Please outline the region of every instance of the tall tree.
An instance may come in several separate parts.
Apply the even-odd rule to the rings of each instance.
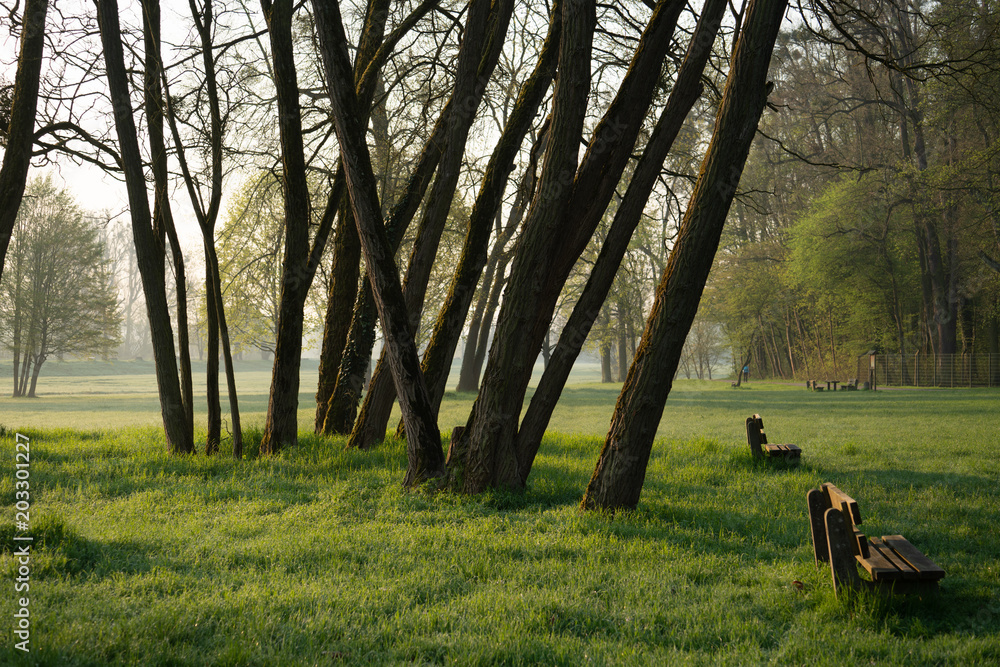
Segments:
[[[261,448],[262,453],[273,454],[285,446],[297,444],[297,414],[305,302],[335,216],[339,188],[331,183],[329,199],[311,244],[310,237],[311,204],[307,176],[299,86],[294,54],[292,28],[295,5],[291,0],[261,0],[270,42],[270,53],[276,94],[282,162],[281,174],[284,194],[285,241],[277,334],[269,399]]]
[[[653,441],[686,338],[698,308],[699,302],[744,165],[771,87],[767,80],[769,64],[787,0],[750,0],[733,56],[712,139],[703,162],[697,182],[664,273],[642,339],[613,414],[610,429],[596,467],[581,504],[584,509],[620,510],[634,508],[638,502]]]
[[[701,76],[710,56],[726,5],[725,0],[710,0],[702,7],[702,13],[670,95],[646,146],[615,216],[584,289],[564,327],[558,343],[530,402],[517,434],[516,448],[522,484],[526,480],[554,407],[591,328],[607,297],[622,260],[665,159],[682,127],[684,120],[702,92]],[[628,365],[620,362],[621,373]]]
[[[458,182],[468,136],[487,85],[499,59],[513,8],[513,0],[504,0],[491,7],[488,1],[470,3],[462,47],[459,52],[453,96],[460,101],[451,119],[444,152],[417,233],[411,253],[404,282],[404,294],[413,332],[418,328],[433,264]],[[387,364],[388,350],[384,350],[373,374],[349,443],[356,446],[367,446],[384,435],[394,399]]]
[[[366,127],[359,123],[358,100],[351,82],[352,78],[346,38],[337,4],[316,0],[313,5],[344,169],[345,178],[379,316],[389,352],[389,359],[408,434],[408,468],[405,483],[411,486],[444,475],[444,459],[439,433],[419,364],[401,286],[382,220],[371,159],[365,139]]]
[[[143,72],[144,106],[154,190],[153,205],[153,229],[162,237],[166,237],[171,251],[176,295],[176,306],[179,370],[186,430],[193,434],[193,385],[188,327],[186,274],[184,260],[173,218],[169,193],[169,181],[168,160],[164,135],[164,106],[162,85],[163,69],[160,30],[160,15],[159,0],[143,0],[142,7],[144,47]]]
[[[205,100],[198,100],[200,108],[207,105],[209,120],[203,132],[207,140],[210,185],[207,201],[200,190],[199,184],[189,164],[180,133],[175,105],[170,103],[165,109],[173,136],[184,182],[203,238],[206,276],[205,280],[207,352],[207,378],[208,424],[206,440],[206,453],[214,453],[218,448],[221,432],[221,412],[218,376],[219,372],[218,353],[221,339],[232,422],[233,452],[236,458],[242,457],[242,433],[229,333],[222,290],[218,256],[215,245],[215,230],[223,194],[223,137],[225,130],[220,100],[213,41],[214,7],[212,0],[203,0],[200,8],[194,0],[189,0],[189,7],[200,46],[205,81],[197,88],[204,88]],[[166,77],[162,79],[166,89]]]
[[[412,302],[422,301],[425,288],[423,276],[429,271],[434,248],[457,182],[458,170],[451,167],[463,156],[464,143],[474,120],[474,113],[497,60],[512,6],[505,0],[492,12],[480,10],[468,16],[466,29],[472,33],[464,38],[459,53],[467,73],[455,83],[413,170],[402,196],[387,216],[385,226],[391,251],[397,250],[434,176],[429,202],[417,233],[419,251],[415,255],[413,289],[408,289]],[[376,322],[375,302],[366,278],[356,300],[334,390],[328,399],[323,431],[327,433],[351,433],[365,376],[368,372]],[[485,40],[481,37],[488,29],[491,37]]]
[[[119,10],[116,0],[98,0],[97,5],[101,39],[116,132],[120,147],[121,167],[125,175],[132,229],[150,325],[161,410],[168,447],[175,453],[188,453],[194,450],[193,437],[179,377],[165,283],[165,244],[154,228],[148,201],[137,132],[132,110],[119,21]]]
[[[26,0],[21,23],[21,43],[10,109],[6,119],[0,117],[0,125],[6,120],[6,127],[0,127],[0,138],[4,139],[5,149],[0,174],[0,278],[3,274],[6,255],[26,184],[31,157],[40,78],[43,56],[46,14],[48,7],[48,0]]]

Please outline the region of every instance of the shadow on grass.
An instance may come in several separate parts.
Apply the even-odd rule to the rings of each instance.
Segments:
[[[87,539],[66,525],[60,516],[45,515],[33,522],[31,532],[33,540],[30,544],[31,578],[41,580],[66,576],[89,575],[104,577],[112,573],[136,574],[150,571],[152,567],[150,555],[159,549],[153,545],[134,540],[120,539],[103,542]],[[23,543],[12,540],[15,533],[13,524],[1,524],[0,529],[0,541],[3,553],[14,553]]]

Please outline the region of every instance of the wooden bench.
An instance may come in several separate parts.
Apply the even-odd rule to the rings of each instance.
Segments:
[[[856,378],[850,379],[845,382],[841,388],[843,390],[852,391],[857,389],[857,380]]]
[[[801,455],[801,450],[798,446],[790,444],[769,444],[764,430],[764,426],[760,415],[755,414],[746,419],[746,427],[748,443],[754,458],[775,457],[782,458],[788,461],[798,461]]]
[[[930,592],[938,588],[938,581],[946,575],[944,571],[899,534],[868,539],[857,527],[862,521],[857,502],[830,483],[824,483],[821,488],[808,491],[807,499],[816,565],[829,562],[835,590],[838,596],[842,591],[869,588],[898,593],[913,593]],[[857,571],[858,563],[870,574],[871,581],[862,580]]]

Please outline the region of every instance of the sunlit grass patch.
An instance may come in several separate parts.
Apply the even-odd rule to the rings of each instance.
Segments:
[[[833,403],[790,387],[728,392],[698,386],[672,394],[650,459],[639,508],[613,516],[581,512],[577,507],[603,442],[601,431],[546,435],[524,493],[494,492],[474,497],[402,489],[406,443],[392,438],[367,453],[345,449],[345,440],[300,433],[299,446],[262,458],[251,446],[261,431],[250,428],[247,459],[169,455],[159,428],[24,429],[32,444],[32,655],[37,664],[193,664],[272,665],[433,663],[477,664],[757,664],[762,663],[991,664],[1000,653],[1000,539],[993,528],[1000,516],[996,487],[998,465],[994,393],[936,392],[934,437],[918,417],[932,408],[925,398],[896,392]],[[939,595],[927,598],[834,597],[828,571],[814,567],[805,508],[805,492],[831,480],[860,501],[866,529],[873,535],[902,533],[948,571]],[[751,459],[742,421],[756,411],[764,416],[771,440],[793,442],[804,449],[801,465],[786,468]],[[577,409],[602,398],[613,405],[615,392],[592,387],[568,400]],[[13,517],[13,478],[0,476],[5,517]],[[10,548],[0,554],[0,571],[10,578],[17,571]],[[0,457],[14,459],[11,429],[0,441]],[[9,518],[0,524],[0,540],[9,545],[14,532]],[[13,660],[10,645],[0,647],[0,663]]]

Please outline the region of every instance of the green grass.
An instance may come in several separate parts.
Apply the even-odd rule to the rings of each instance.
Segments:
[[[0,570],[8,584],[0,597],[0,615],[10,620],[15,609],[13,542],[13,429],[31,437],[32,532],[36,539],[31,567],[31,654],[16,652],[8,629],[0,646],[0,664],[84,665],[579,664],[996,664],[1000,659],[1000,523],[1000,393],[984,390],[811,393],[796,387],[756,384],[734,391],[725,383],[678,382],[667,404],[638,511],[614,517],[581,513],[576,506],[592,471],[619,387],[583,385],[567,388],[524,494],[495,493],[473,498],[402,490],[406,451],[395,441],[367,453],[344,451],[343,441],[301,434],[299,446],[266,460],[168,456],[155,426],[102,426],[98,419],[81,429],[60,428],[60,411],[0,413],[8,433],[0,441],[2,516]],[[828,572],[813,566],[804,493],[830,480],[858,499],[869,534],[902,533],[948,571],[937,596],[884,599],[863,595],[847,601],[834,598]],[[742,423],[752,412],[762,413],[771,442],[796,442],[804,449],[802,465],[791,469],[758,465],[748,455]],[[472,396],[450,394],[441,413],[444,431],[467,415]],[[119,411],[142,398],[118,396]]]

